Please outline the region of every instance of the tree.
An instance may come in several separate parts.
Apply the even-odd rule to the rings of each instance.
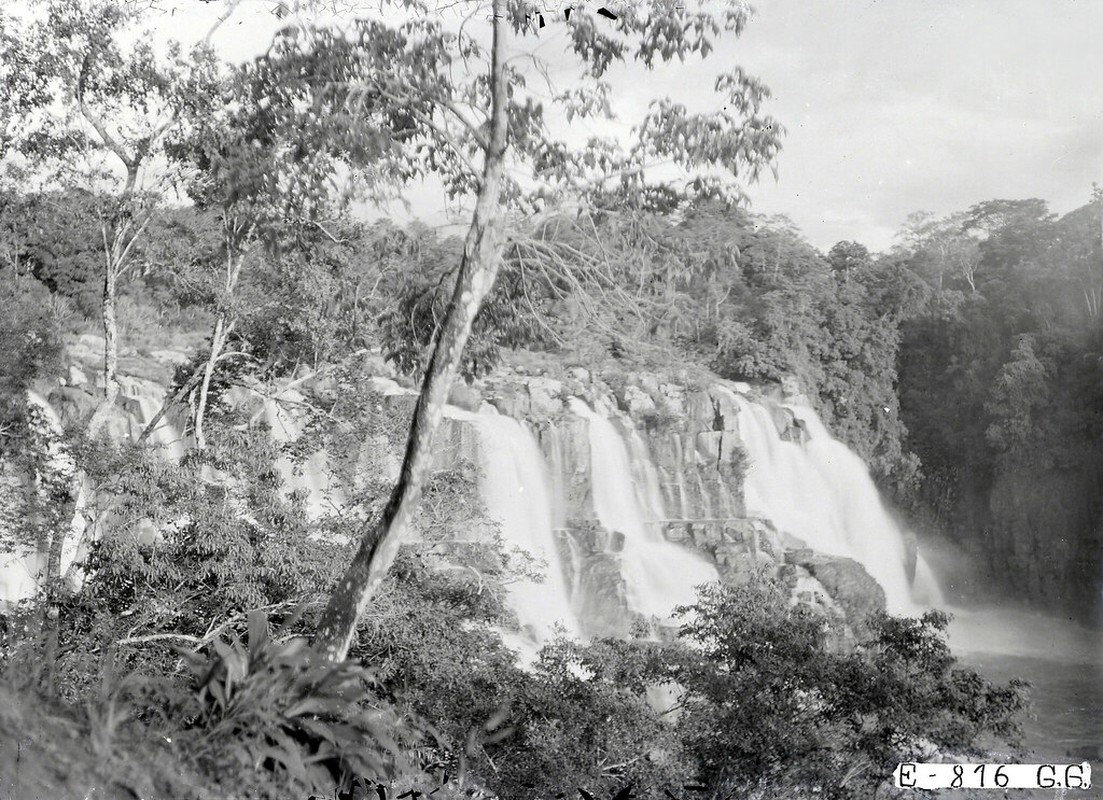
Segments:
[[[972,293],[977,293],[975,274],[980,262],[980,255],[975,224],[970,222],[970,213],[961,212],[938,219],[928,212],[918,212],[910,214],[903,230],[899,235],[905,249],[912,253],[912,269],[921,275],[928,276],[934,286],[940,290],[944,288],[944,283],[963,279]],[[954,287],[951,282],[946,288]]]
[[[292,74],[320,76],[309,100],[297,113],[306,127],[340,141],[351,132],[373,131],[373,149],[348,152],[350,163],[370,163],[376,186],[398,185],[431,172],[439,176],[450,197],[474,197],[474,212],[464,244],[451,301],[437,337],[418,400],[399,481],[381,517],[365,531],[360,550],[334,592],[319,623],[315,646],[334,659],[345,655],[358,618],[387,569],[418,500],[446,395],[460,364],[475,316],[495,281],[508,239],[505,222],[516,215],[554,211],[567,202],[587,208],[616,197],[623,206],[671,209],[691,197],[742,198],[740,190],[722,174],[753,181],[779,150],[781,126],[760,112],[769,90],[739,67],[720,75],[713,85],[723,99],[717,112],[694,113],[669,98],[654,101],[626,144],[595,137],[578,147],[556,138],[547,113],[554,110],[563,115],[554,124],[563,130],[575,118],[610,118],[610,67],[633,58],[647,68],[694,54],[707,57],[723,34],[739,35],[750,17],[749,8],[735,1],[699,11],[669,1],[644,10],[629,7],[613,21],[585,9],[573,10],[564,21],[567,52],[587,80],[560,91],[543,72],[554,97],[546,103],[519,65],[541,64],[534,54],[510,58],[506,42],[540,37],[539,22],[524,3],[493,0],[489,48],[466,25],[454,34],[413,0],[400,0],[380,9],[386,20],[360,19],[343,31],[296,23],[282,33],[282,50],[268,57]],[[657,162],[673,163],[676,175],[664,178],[648,171]]]
[[[857,273],[868,270],[872,260],[868,249],[860,243],[851,241],[840,241],[833,246],[827,255],[827,259],[832,268],[844,281],[849,279]]]
[[[1005,685],[988,683],[979,673],[957,665],[943,634],[950,615],[934,610],[917,619],[892,617],[880,611],[867,619],[870,636],[853,648],[838,648],[838,623],[801,604],[791,605],[785,585],[771,580],[755,580],[744,586],[713,585],[700,591],[696,604],[678,611],[687,617],[679,630],[683,640],[665,648],[661,669],[682,691],[677,731],[698,762],[701,780],[714,797],[736,797],[736,790],[765,781],[777,796],[806,796],[796,789],[815,787],[813,794],[829,798],[873,797],[894,763],[918,756],[926,742],[954,751],[970,748],[987,732],[1013,743],[1022,735],[1017,716],[1025,706],[1024,684],[1014,679]]]
[[[129,46],[122,43],[140,17],[134,8],[111,0],[50,0],[43,18],[24,23],[0,14],[0,62],[11,63],[9,96],[0,106],[0,157],[13,150],[32,160],[39,173],[35,177],[53,186],[85,189],[95,198],[103,282],[101,305],[105,343],[103,400],[88,426],[93,434],[102,426],[117,397],[118,330],[116,304],[119,283],[135,271],[136,250],[156,208],[157,190],[163,186],[157,175],[157,163],[165,138],[186,111],[193,113],[210,100],[215,61],[205,42],[186,55],[176,42],[169,46],[167,58],[159,58],[148,35]]]

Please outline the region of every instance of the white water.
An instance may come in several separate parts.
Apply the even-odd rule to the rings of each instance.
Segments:
[[[1098,753],[1103,744],[1103,630],[1082,625],[1066,618],[1055,617],[1027,609],[1004,607],[977,609],[952,609],[952,620],[947,630],[949,645],[961,661],[979,671],[991,680],[1003,682],[1013,677],[1031,681],[1031,707],[1023,721],[1025,746],[1040,761],[1069,762],[1097,756],[1075,755],[1085,749]]]
[[[470,422],[476,429],[479,447],[481,493],[490,517],[499,523],[507,546],[520,548],[542,564],[543,580],[539,582],[527,579],[513,582],[508,587],[511,604],[526,635],[533,643],[540,644],[552,637],[558,627],[569,636],[580,636],[580,626],[574,610],[554,530],[556,501],[553,495],[553,485],[539,447],[532,433],[521,423],[511,418],[492,413],[472,414],[451,410],[451,415]]]
[[[84,552],[86,527],[83,511],[87,501],[88,491],[83,474],[76,471],[73,458],[61,441],[54,441],[48,447],[46,468],[71,482],[75,497],[74,515],[62,545],[59,572],[61,576],[78,585],[82,577],[73,570],[74,564]],[[0,609],[4,609],[36,594],[46,575],[49,552],[38,552],[33,544],[14,542],[9,551],[0,556]],[[56,411],[42,395],[32,390],[27,393],[28,403],[43,413],[52,434],[59,437],[63,434],[62,422]]]
[[[130,439],[135,442],[147,426],[160,410],[166,398],[166,389],[148,381],[128,377],[120,376],[119,381],[120,394],[137,407],[137,413],[130,414]],[[172,420],[172,414],[165,414],[150,435],[149,440],[167,456],[175,461],[183,457],[186,449],[182,434]]]
[[[570,409],[588,421],[591,467],[591,489],[595,514],[605,529],[623,534],[622,573],[625,580],[628,605],[632,611],[665,619],[669,618],[674,607],[695,602],[697,585],[718,580],[716,569],[699,554],[664,540],[659,523],[666,518],[654,466],[641,439],[634,437],[636,458],[631,460],[624,439],[611,422],[593,411],[581,400],[571,398]]]
[[[812,549],[858,559],[885,589],[891,611],[915,610],[904,569],[905,551],[902,533],[886,511],[861,459],[829,434],[809,409],[793,408],[809,435],[805,444],[782,441],[768,409],[729,389],[718,387],[739,411],[739,433],[752,459],[744,488],[748,515],[769,518],[778,529],[801,539]],[[675,440],[675,464],[660,475],[650,454],[646,439],[609,407],[595,411],[578,399],[570,400],[570,410],[586,422],[591,512],[606,530],[624,536],[619,556],[629,611],[666,619],[675,606],[694,602],[696,585],[718,579],[714,566],[694,550],[665,541],[662,524],[671,518],[730,516],[731,487],[704,483],[701,470],[687,470],[681,460],[696,456]],[[579,575],[583,560],[574,541],[557,542],[556,531],[566,527],[567,445],[555,425],[545,429],[544,452],[524,423],[499,415],[488,405],[478,415],[449,407],[447,415],[475,429],[481,468],[480,490],[492,518],[500,522],[506,545],[522,549],[547,566],[544,581],[521,581],[509,587],[511,601],[529,641],[541,643],[559,627],[574,635],[581,633]],[[278,463],[287,491],[305,490],[308,513],[315,518],[344,508],[343,492],[332,481],[325,451],[312,454],[299,470],[284,458]],[[244,388],[230,391],[228,399],[259,409],[254,419],[264,419],[276,441],[291,441],[300,434],[301,418],[293,406],[300,397],[263,398]],[[123,394],[130,400],[134,436],[159,409],[164,393],[146,381],[123,381]],[[914,600],[936,605],[941,602],[936,579],[922,560],[917,567]],[[171,458],[182,453],[184,444],[172,421],[163,421],[152,437]],[[386,395],[413,393],[386,379],[378,379],[376,388]],[[12,574],[0,580],[10,594],[22,581]]]
[[[915,609],[915,602],[905,569],[906,549],[902,531],[888,512],[862,458],[829,434],[812,410],[798,406],[789,408],[806,429],[806,443],[783,441],[768,410],[723,387],[717,387],[728,394],[739,410],[739,433],[751,459],[744,486],[747,515],[767,518],[782,532],[794,535],[815,551],[852,558],[862,564],[884,589],[889,610],[901,614]],[[926,564],[922,564],[923,591],[928,601],[939,600],[937,585]]]

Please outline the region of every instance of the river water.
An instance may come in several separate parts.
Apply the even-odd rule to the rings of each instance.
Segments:
[[[1024,720],[1024,746],[1039,762],[1052,761],[1067,763],[1087,760],[1102,769],[1100,749],[1103,745],[1103,631],[1089,628],[1067,619],[1048,616],[1027,610],[1002,607],[982,609],[949,609],[954,616],[948,630],[950,645],[960,661],[976,669],[990,679],[1003,682],[1017,677],[1031,682],[1031,706]]]

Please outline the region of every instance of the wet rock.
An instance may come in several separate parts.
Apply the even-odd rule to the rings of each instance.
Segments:
[[[470,412],[477,413],[483,402],[482,396],[478,389],[461,383],[453,386],[448,398],[448,403],[462,409]]]
[[[85,425],[93,413],[98,403],[97,398],[83,389],[70,386],[62,386],[54,389],[47,398],[50,404],[57,412],[64,428],[69,429]]]
[[[529,414],[541,416],[552,416],[557,414],[563,409],[562,397],[564,390],[564,384],[557,379],[545,377],[532,377],[526,380],[526,386],[528,397],[527,410]]]
[[[661,384],[659,387],[659,394],[657,400],[661,400],[661,404],[667,412],[684,419],[686,412],[686,393],[684,388],[675,384]]]
[[[853,626],[860,626],[871,613],[886,610],[886,600],[884,590],[857,561],[849,558],[824,555],[805,549],[786,552],[785,563],[803,569],[822,584],[834,602],[844,610],[847,619]]]
[[[618,553],[623,551],[625,542],[625,535],[619,531],[606,529],[597,520],[573,520],[568,524],[568,529],[578,548],[584,556],[592,554]]]
[[[782,406],[771,404],[768,407],[774,424],[778,431],[780,438],[785,441],[803,445],[808,439],[808,434],[804,422],[795,416],[791,410]]]
[[[744,518],[730,520],[725,523],[724,530],[725,538],[731,541],[748,544],[754,551],[776,561],[783,550],[777,531],[768,520],[757,518]]]
[[[692,539],[692,523],[684,522],[669,522],[663,526],[663,534],[665,539],[673,543],[683,544]]]
[[[578,588],[580,604],[580,617],[588,634],[592,636],[610,636],[625,637],[629,634],[632,624],[632,616],[628,608],[626,584],[621,573],[621,561],[619,555],[610,553],[598,553],[587,556],[583,562]]]

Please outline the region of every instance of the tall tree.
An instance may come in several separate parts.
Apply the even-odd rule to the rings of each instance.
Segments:
[[[111,0],[51,0],[39,16],[25,21],[0,13],[0,63],[8,63],[9,95],[0,106],[0,157],[13,150],[30,159],[37,169],[34,177],[53,187],[86,189],[95,198],[102,260],[102,318],[105,342],[103,399],[88,426],[93,434],[102,426],[117,397],[118,326],[115,308],[119,285],[137,267],[136,250],[156,208],[163,177],[161,152],[166,136],[186,113],[194,114],[210,101],[216,63],[205,42],[186,54],[178,44],[170,43],[164,56],[157,54],[151,36],[141,36],[132,44],[126,43],[141,18],[135,6]]]
[[[305,127],[332,139],[370,128],[376,134],[369,152],[349,153],[351,162],[370,155],[373,192],[434,173],[452,198],[474,198],[474,208],[455,278],[452,299],[437,334],[414,415],[400,477],[382,515],[365,530],[358,553],[334,591],[317,627],[315,646],[330,659],[345,656],[358,619],[388,569],[419,498],[447,393],[460,365],[474,319],[496,279],[504,250],[526,230],[533,214],[555,215],[565,208],[626,207],[672,211],[689,200],[713,197],[735,203],[744,197],[735,180],[754,180],[779,152],[781,127],[760,110],[769,90],[738,66],[718,75],[713,85],[720,98],[710,112],[696,113],[670,98],[656,98],[625,140],[591,137],[580,145],[570,129],[575,119],[612,119],[613,67],[635,60],[641,70],[693,55],[707,57],[725,35],[739,35],[751,15],[744,2],[703,3],[699,8],[669,0],[642,7],[629,6],[618,14],[581,8],[553,17],[555,27],[544,25],[529,3],[499,0],[473,14],[456,32],[417,0],[393,0],[377,11],[379,18],[363,18],[340,30],[297,23],[284,32],[279,53],[268,58],[283,63],[285,74],[314,76],[313,99],[298,112]],[[579,79],[558,87],[536,49],[554,31]]]

